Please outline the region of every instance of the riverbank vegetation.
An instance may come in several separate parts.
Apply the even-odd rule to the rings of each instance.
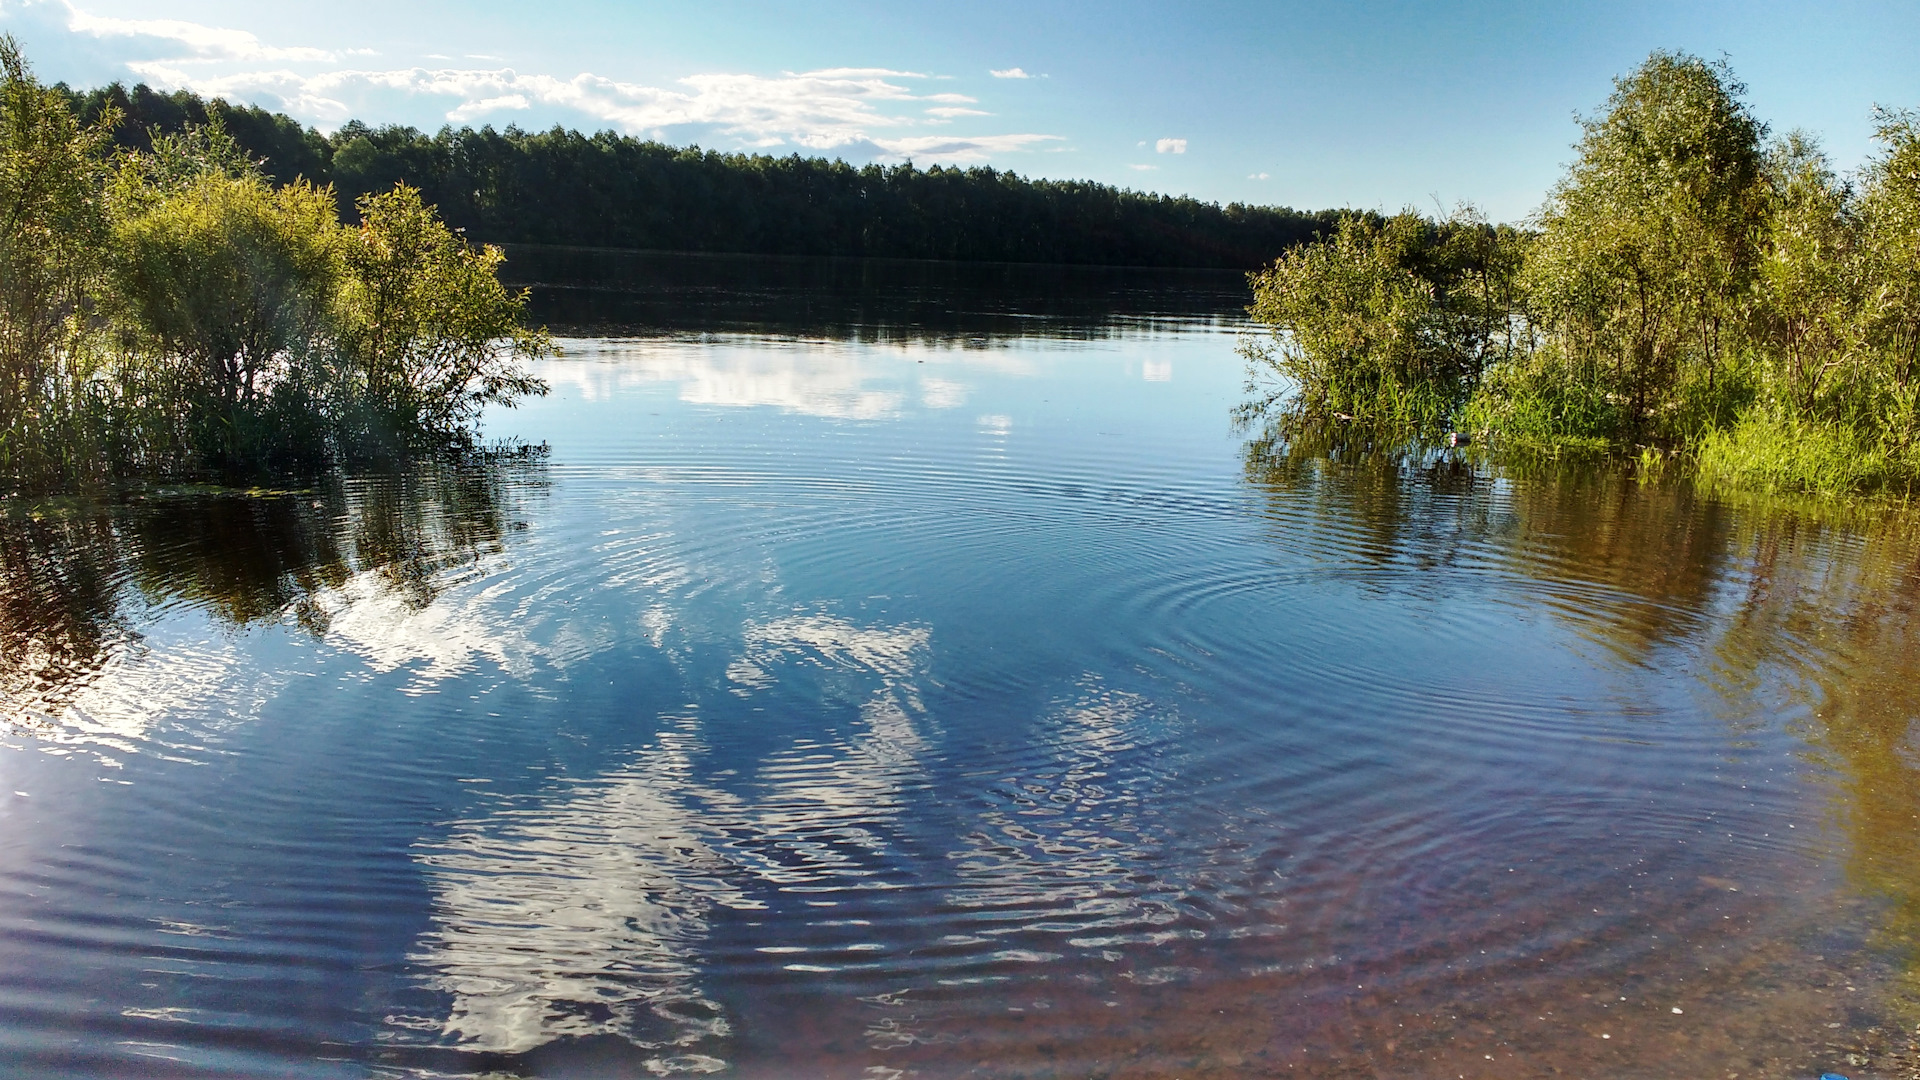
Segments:
[[[990,168],[853,165],[838,160],[715,152],[600,132],[445,127],[436,133],[350,122],[326,137],[282,115],[193,95],[116,85],[67,95],[82,119],[119,115],[112,136],[127,150],[144,150],[155,132],[169,134],[218,119],[269,177],[334,185],[348,214],[356,198],[406,183],[437,207],[449,225],[492,244],[519,243],[696,252],[1243,269],[1252,269],[1331,229],[1336,214],[1142,193],[1084,181],[1037,180]]]
[[[1465,209],[1442,221],[1407,213],[1383,222],[1346,217],[1326,240],[1296,249],[1254,275],[1253,316],[1273,332],[1249,350],[1257,365],[1282,377],[1283,423],[1364,421],[1416,432],[1462,429],[1512,447],[1630,450],[1650,461],[1679,455],[1707,479],[1776,490],[1914,492],[1920,468],[1920,113],[1878,111],[1879,153],[1857,176],[1841,176],[1804,132],[1773,139],[1741,98],[1745,91],[1725,64],[1663,51],[1620,80],[1601,111],[1583,121],[1576,161],[1526,228],[1495,227]]]
[[[314,468],[472,442],[480,409],[544,391],[523,364],[547,350],[546,338],[519,322],[524,299],[499,284],[499,250],[475,247],[446,226],[416,189],[400,184],[355,198],[353,225],[342,224],[334,189],[296,176],[277,183],[220,122],[151,134],[141,149],[115,145],[123,118],[110,106],[82,115],[66,91],[37,83],[11,38],[0,38],[0,416],[0,479],[18,488],[126,476],[171,477]]]

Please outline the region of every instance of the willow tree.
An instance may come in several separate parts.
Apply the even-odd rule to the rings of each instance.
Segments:
[[[1898,453],[1911,454],[1920,435],[1920,114],[1903,110],[1882,110],[1877,117],[1877,134],[1883,148],[1866,170],[1860,210],[1864,226],[1859,265],[1864,295],[1860,323],[1878,385],[1874,407],[1879,428]]]
[[[1294,249],[1251,277],[1255,297],[1248,314],[1271,330],[1271,341],[1250,344],[1250,358],[1281,376],[1288,385],[1281,392],[1303,416],[1342,415],[1370,421],[1427,426],[1443,422],[1473,389],[1487,365],[1524,347],[1512,314],[1519,302],[1514,286],[1523,250],[1522,238],[1510,228],[1494,228],[1467,206],[1447,220],[1434,222],[1409,211],[1384,220],[1358,215],[1344,215],[1330,238]]]
[[[232,176],[210,171],[153,194],[115,221],[113,266],[117,301],[152,361],[171,376],[201,430],[194,437],[202,452],[229,464],[257,457],[261,440],[275,441],[278,425],[266,407],[268,393],[298,381],[312,351],[324,343],[339,264],[340,232],[332,192],[299,182],[275,189],[256,174]]]
[[[1766,206],[1761,143],[1766,131],[1741,100],[1744,90],[1727,67],[1681,53],[1655,52],[1635,71],[1619,79],[1601,114],[1583,121],[1577,159],[1542,209],[1526,275],[1536,323],[1546,336],[1558,377],[1599,388],[1629,431],[1671,435],[1688,421],[1682,410],[1690,391],[1711,391],[1739,337],[1757,267]]]
[[[16,475],[61,466],[55,459],[74,450],[64,428],[86,376],[90,313],[99,282],[106,220],[101,191],[106,149],[116,117],[110,110],[89,126],[78,122],[68,107],[65,96],[36,82],[12,36],[0,36],[0,473]]]
[[[343,247],[345,276],[336,311],[339,357],[336,378],[346,391],[358,437],[375,443],[458,440],[468,434],[485,406],[512,406],[520,396],[545,394],[547,385],[527,372],[523,364],[549,350],[547,334],[525,328],[521,320],[527,294],[507,291],[496,275],[504,254],[496,247],[476,247],[449,229],[414,189],[401,184],[391,191],[358,199],[360,227],[350,232]]]
[[[1769,195],[1768,222],[1758,268],[1758,298],[1752,327],[1769,375],[1770,406],[1783,420],[1829,419],[1844,407],[1858,355],[1859,259],[1859,222],[1852,188],[1835,174],[1827,159],[1810,137],[1796,131],[1772,146],[1766,168]]]

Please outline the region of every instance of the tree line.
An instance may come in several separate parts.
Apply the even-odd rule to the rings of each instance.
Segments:
[[[1284,380],[1266,405],[1281,407],[1283,424],[1354,421],[1401,428],[1462,428],[1513,445],[1639,449],[1648,462],[1680,454],[1704,475],[1768,489],[1913,491],[1920,469],[1920,113],[1878,110],[1879,153],[1856,175],[1841,176],[1806,132],[1771,138],[1726,63],[1658,51],[1616,84],[1604,107],[1583,122],[1576,160],[1524,228],[1496,227],[1466,207],[1447,218],[1344,216],[1328,238],[1293,250],[1255,274],[1253,316],[1273,331],[1250,355]]]
[[[446,226],[415,190],[401,184],[354,198],[354,224],[342,223],[336,190],[301,177],[279,182],[217,117],[170,132],[148,130],[138,149],[116,143],[126,125],[115,106],[76,110],[71,93],[37,82],[12,38],[0,37],[0,472],[0,481],[29,486],[130,475],[167,476],[304,468],[471,443],[481,409],[545,391],[523,365],[546,350],[546,337],[520,325],[523,300],[498,282],[499,249],[475,247]]]
[[[855,166],[840,160],[716,152],[601,132],[448,127],[431,134],[409,127],[349,123],[327,137],[283,115],[195,95],[116,85],[66,93],[83,122],[116,114],[115,140],[128,151],[144,150],[152,139],[217,120],[269,177],[333,185],[349,214],[356,198],[404,183],[419,190],[451,226],[484,241],[702,252],[1251,269],[1331,229],[1338,214],[1143,193],[1091,182],[1040,180],[986,167]]]

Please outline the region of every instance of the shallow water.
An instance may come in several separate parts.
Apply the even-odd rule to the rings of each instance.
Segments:
[[[1843,1056],[1901,1022],[1907,945],[1920,918],[1917,649],[1906,627],[1920,588],[1920,550],[1897,518],[1827,520],[1598,469],[1493,467],[1458,450],[1401,456],[1272,443],[1229,422],[1243,389],[1230,282],[1084,276],[1023,314],[1017,289],[890,267],[759,268],[736,296],[710,261],[683,272],[719,300],[664,312],[651,290],[594,300],[622,337],[573,337],[542,369],[554,395],[491,418],[489,433],[548,443],[551,457],[336,481],[295,492],[148,491],[15,507],[0,529],[0,694],[0,1070],[10,1074],[237,1075],[1403,1076],[1880,1074]],[[943,288],[956,299],[937,319],[913,315]]]

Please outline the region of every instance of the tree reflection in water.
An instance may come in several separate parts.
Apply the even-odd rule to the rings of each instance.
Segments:
[[[1615,463],[1504,458],[1497,466],[1477,451],[1408,443],[1347,424],[1308,424],[1286,416],[1261,429],[1245,444],[1244,470],[1294,544],[1304,542],[1296,530],[1341,530],[1366,542],[1344,546],[1345,557],[1414,568],[1490,563],[1531,583],[1526,598],[1624,664],[1653,668],[1662,649],[1676,648],[1707,659],[1689,671],[1734,740],[1781,723],[1808,746],[1808,761],[1831,785],[1830,814],[1846,844],[1845,863],[1851,887],[1878,905],[1873,941],[1899,972],[1890,1005],[1908,1031],[1920,1018],[1920,700],[1920,523],[1910,509],[1888,505],[1775,500],[1698,488],[1684,481],[1642,476]],[[1879,1050],[1913,1054],[1903,1041]],[[1413,574],[1400,587],[1421,588]]]
[[[453,570],[499,553],[509,530],[522,526],[515,509],[523,492],[541,487],[543,467],[535,456],[491,456],[426,465],[391,475],[337,478],[303,491],[201,489],[137,491],[10,507],[0,512],[0,713],[17,733],[52,732],[75,697],[114,664],[141,653],[146,628],[175,608],[196,608],[232,629],[287,622],[323,636],[333,616],[323,597],[362,576],[412,611],[431,605]]]

